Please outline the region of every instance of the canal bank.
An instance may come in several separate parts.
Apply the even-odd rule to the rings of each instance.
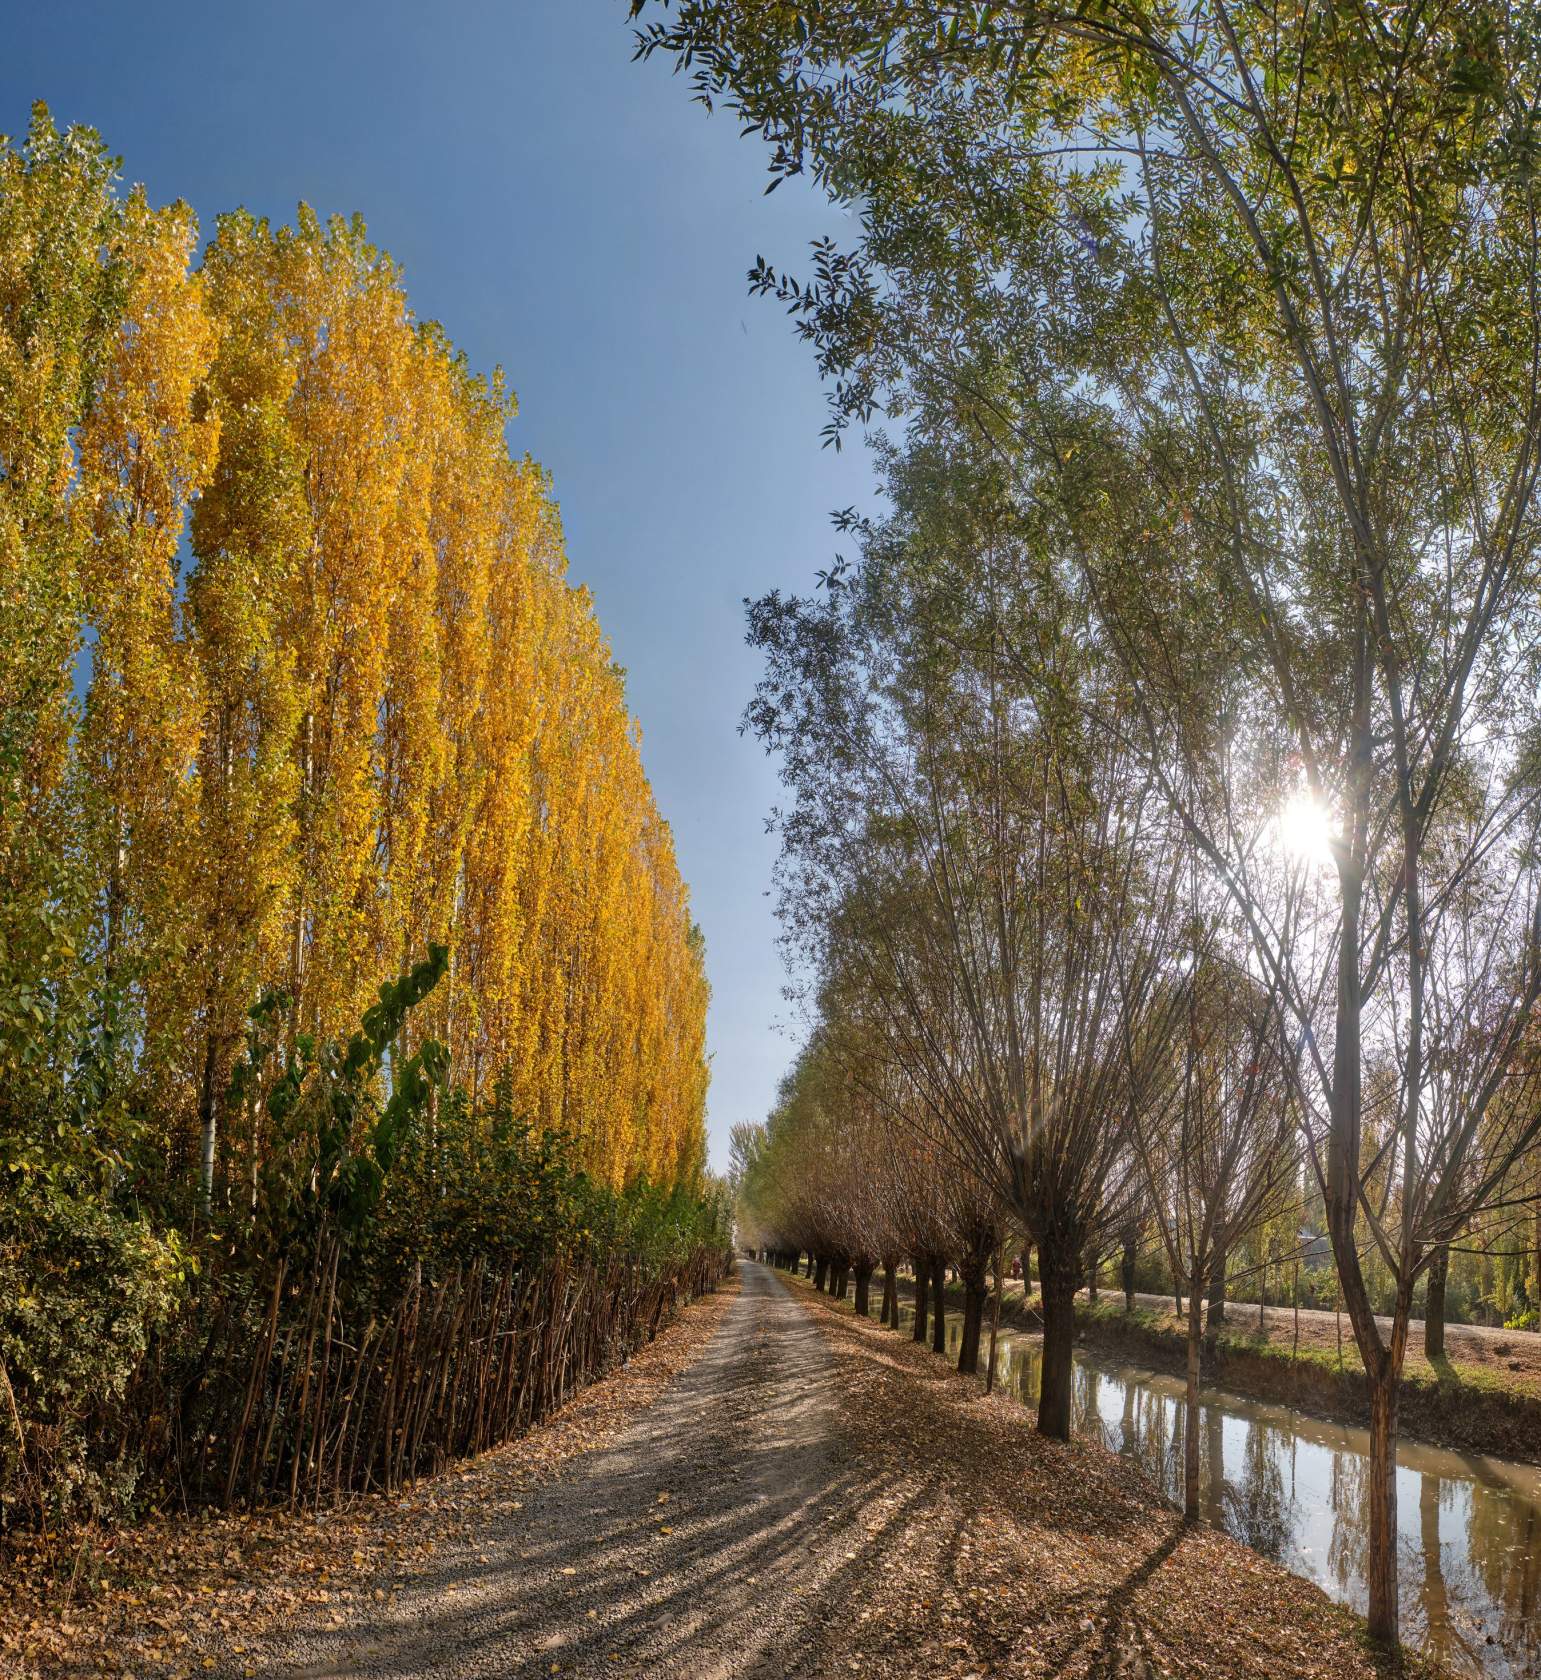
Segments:
[[[1233,1321],[1204,1338],[1204,1382],[1257,1400],[1279,1404],[1332,1421],[1361,1425],[1369,1421],[1368,1393],[1363,1370],[1346,1324],[1343,1356],[1317,1348],[1294,1350],[1250,1333],[1245,1322],[1257,1310],[1244,1304],[1231,1309]],[[1400,1404],[1400,1432],[1404,1437],[1444,1448],[1527,1461],[1541,1461],[1541,1400],[1486,1372],[1442,1361],[1439,1367],[1410,1362],[1404,1373]],[[1186,1365],[1186,1340],[1171,1314],[1138,1307],[1127,1313],[1121,1300],[1082,1301],[1077,1302],[1077,1333],[1087,1344],[1170,1374],[1182,1374]]]
[[[1321,1322],[1332,1315],[1301,1313],[1302,1321],[1318,1321],[1297,1347],[1289,1337],[1287,1309],[1268,1308],[1266,1332],[1256,1330],[1256,1304],[1230,1303],[1227,1323],[1204,1337],[1203,1382],[1254,1399],[1308,1412],[1324,1420],[1362,1426],[1368,1422],[1368,1397],[1363,1371],[1345,1318],[1342,1328],[1342,1351],[1322,1345]],[[1433,1446],[1541,1464],[1541,1395],[1525,1376],[1508,1374],[1491,1354],[1485,1364],[1459,1359],[1424,1360],[1420,1343],[1406,1361],[1400,1409],[1400,1434]],[[1170,1309],[1155,1308],[1150,1296],[1139,1296],[1134,1310],[1126,1311],[1122,1296],[1104,1292],[1096,1303],[1082,1295],[1076,1302],[1077,1341],[1166,1374],[1181,1375],[1186,1369],[1186,1329]],[[1032,1302],[1009,1290],[1000,1322],[1009,1331],[1034,1334],[1042,1327]],[[1535,1339],[1523,1333],[1478,1332],[1499,1353]],[[946,1292],[947,1316],[962,1315],[962,1286],[950,1285]],[[913,1279],[902,1274],[897,1282],[901,1301],[913,1303]]]

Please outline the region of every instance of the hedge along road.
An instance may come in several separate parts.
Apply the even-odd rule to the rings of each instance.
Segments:
[[[444,1550],[385,1606],[366,1603],[344,1628],[295,1628],[286,1641],[268,1644],[260,1671],[319,1677],[674,1674],[698,1677],[796,1674],[795,1652],[809,1643],[809,1622],[850,1600],[860,1508],[841,1438],[833,1359],[814,1321],[766,1268],[742,1262],[742,1289],[704,1353],[611,1447],[572,1459],[555,1479],[526,1491],[520,1508],[456,1549]]]
[[[302,1619],[246,1661],[245,1673],[311,1677],[612,1675],[826,1680],[850,1674],[909,1680],[1013,1675],[1040,1680],[1155,1680],[1155,1676],[1359,1680],[1391,1672],[1361,1648],[1358,1624],[1319,1593],[1205,1524],[1187,1526],[1133,1464],[1090,1442],[1056,1443],[1035,1435],[1014,1399],[991,1396],[925,1349],[760,1267],[743,1262],[740,1289],[701,1354],[616,1436],[473,1508],[463,1532],[428,1556],[386,1601],[356,1603],[333,1627]]]

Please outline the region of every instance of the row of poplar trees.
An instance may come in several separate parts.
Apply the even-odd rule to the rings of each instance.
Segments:
[[[722,1269],[726,1238],[704,1174],[706,976],[668,828],[655,807],[618,670],[584,591],[566,581],[560,524],[544,473],[505,442],[514,400],[409,310],[399,271],[355,222],[222,216],[205,248],[190,210],[117,190],[114,164],[89,130],[58,131],[40,108],[24,143],[0,145],[0,1418],[0,1539],[9,1526],[128,1514],[151,1500],[301,1503],[402,1481],[517,1432],[626,1355]]]
[[[209,1199],[230,1198],[260,1165],[262,1134],[222,1109],[253,1005],[267,987],[286,994],[284,1036],[339,1037],[355,1025],[381,983],[444,942],[449,968],[410,1028],[447,1046],[452,1080],[478,1098],[501,1075],[520,1114],[578,1140],[583,1165],[609,1182],[687,1178],[702,1167],[706,984],[668,829],[653,804],[618,671],[583,592],[566,583],[558,516],[540,468],[510,455],[504,434],[514,403],[500,376],[476,376],[438,328],[412,317],[397,269],[354,222],[323,222],[303,207],[294,228],[275,229],[243,211],[222,217],[200,261],[193,214],[114,192],[112,162],[88,133],[57,133],[41,111],[27,143],[0,154],[0,917],[14,1006],[58,984],[90,942],[121,1012],[114,1049],[152,1102],[169,1166]]]

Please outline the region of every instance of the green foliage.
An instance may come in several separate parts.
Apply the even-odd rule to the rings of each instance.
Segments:
[[[0,1363],[11,1393],[0,1392],[0,1527],[20,1505],[51,1521],[82,1515],[115,1516],[132,1502],[139,1465],[137,1458],[101,1450],[119,1438],[129,1387],[151,1344],[188,1300],[194,1257],[182,1238],[102,1199],[93,1177],[55,1171],[0,1199]]]
[[[394,1070],[388,1094],[382,1096],[382,1069],[395,1051],[411,1012],[429,996],[448,969],[448,949],[434,944],[427,958],[405,975],[380,987],[377,1002],[366,1011],[359,1031],[346,1043],[320,1046],[303,1034],[261,1097],[270,1139],[261,1167],[256,1208],[259,1240],[283,1247],[314,1243],[325,1229],[356,1236],[372,1217],[403,1141],[444,1088],[448,1055],[437,1041],[428,1038]],[[290,1001],[281,993],[269,993],[253,1008],[246,1055],[234,1069],[228,1105],[232,1111],[256,1102],[277,1056],[276,1028]]]
[[[705,1195],[639,1180],[618,1191],[579,1168],[575,1140],[534,1128],[512,1109],[507,1080],[499,1080],[485,1106],[474,1106],[463,1091],[446,1092],[430,1127],[419,1109],[400,1130],[398,1153],[367,1241],[367,1262],[385,1278],[396,1278],[416,1264],[438,1272],[475,1257],[528,1266],[554,1255],[633,1254],[659,1270],[703,1247],[727,1247],[730,1218],[722,1198],[709,1185]]]
[[[414,1014],[446,973],[447,951],[437,946],[407,974],[385,985],[348,1042],[282,1044],[289,999],[270,992],[251,1011],[246,1052],[232,1078],[230,1112],[258,1116],[268,1135],[263,1168],[244,1201],[228,1194],[211,1209],[191,1210],[139,1153],[137,1123],[112,1077],[111,1013],[86,964],[61,962],[68,984],[33,986],[0,953],[0,1327],[0,1522],[124,1516],[139,1504],[150,1414],[164,1422],[197,1398],[216,1341],[237,1370],[254,1358],[275,1263],[293,1277],[317,1277],[333,1244],[340,1309],[366,1321],[390,1316],[410,1278],[447,1280],[476,1262],[533,1272],[557,1257],[639,1260],[646,1276],[663,1276],[703,1251],[726,1249],[731,1220],[724,1191],[636,1183],[618,1191],[579,1170],[574,1141],[539,1131],[514,1111],[506,1078],[481,1107],[446,1083],[446,1054],[433,1038],[406,1049]],[[64,900],[36,913],[27,941],[74,953]]]

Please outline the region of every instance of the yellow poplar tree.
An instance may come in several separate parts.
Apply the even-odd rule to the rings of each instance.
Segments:
[[[302,450],[290,413],[298,362],[277,309],[269,236],[262,225],[243,213],[221,218],[203,268],[221,335],[207,390],[221,423],[219,462],[192,515],[192,543],[196,559],[186,598],[191,647],[199,669],[202,719],[198,758],[198,843],[203,865],[195,896],[195,925],[186,979],[196,998],[196,1034],[185,1073],[205,1141],[214,1134],[233,1063],[243,1044],[249,1010],[265,988],[284,984],[299,880],[297,809],[299,786],[295,749],[304,698],[288,633],[309,537]],[[261,1151],[260,1111],[255,1105],[239,1118],[241,1159],[227,1175],[236,1181],[256,1173]]]
[[[72,724],[72,676],[82,632],[81,570],[88,531],[75,490],[72,434],[86,417],[100,364],[115,330],[120,275],[102,256],[116,241],[118,210],[111,188],[113,161],[90,130],[57,131],[40,104],[23,145],[0,138],[0,621],[0,919],[9,961],[23,971],[29,961],[45,962],[27,918],[53,889],[53,866],[65,855],[64,792]]]
[[[126,203],[115,255],[125,274],[122,320],[79,440],[79,496],[91,531],[83,566],[85,618],[91,632],[91,676],[76,747],[77,819],[101,889],[106,975],[143,997],[140,1076],[166,1105],[169,1127],[182,1133],[189,1117],[174,1111],[184,1089],[177,1082],[192,1031],[186,973],[195,938],[195,886],[204,866],[197,829],[198,791],[193,773],[202,726],[198,664],[182,631],[177,599],[179,552],[188,501],[202,489],[217,457],[218,418],[201,399],[218,335],[205,303],[204,279],[188,271],[198,229],[184,205],[153,212],[137,190]]]

